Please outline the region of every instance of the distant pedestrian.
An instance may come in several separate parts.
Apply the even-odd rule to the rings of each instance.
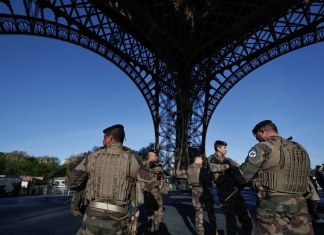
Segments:
[[[307,151],[298,143],[283,138],[279,136],[277,126],[270,120],[266,120],[259,123],[253,128],[252,133],[259,142],[251,148],[245,161],[240,168],[243,178],[247,181],[253,180],[254,187],[257,192],[257,206],[256,221],[260,235],[267,234],[288,234],[309,235],[314,233],[308,210],[307,204],[304,195],[308,189],[308,174],[310,167],[310,160]]]

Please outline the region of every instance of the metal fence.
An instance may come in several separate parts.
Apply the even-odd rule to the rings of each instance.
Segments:
[[[185,178],[170,177],[166,177],[165,180],[166,183],[169,184],[170,188],[170,191],[185,190],[190,189],[189,187],[188,180]],[[67,188],[64,186],[54,186],[50,188],[48,187],[43,187],[41,191],[39,188],[39,192],[38,195],[71,195],[75,193],[75,191],[72,191]]]
[[[53,184],[49,185],[43,185],[35,186],[31,188],[22,188],[16,192],[18,193],[16,194],[8,193],[2,196],[3,197],[27,196],[40,195],[71,195],[75,193],[75,191],[72,191],[68,189],[65,185],[58,185]],[[165,177],[165,183],[169,184],[170,191],[186,190],[190,189],[189,187],[188,180],[185,178],[179,178],[172,176],[169,176]]]
[[[185,178],[170,177],[166,177],[165,180],[166,183],[170,185],[170,191],[185,190],[190,189],[188,182],[189,181]]]

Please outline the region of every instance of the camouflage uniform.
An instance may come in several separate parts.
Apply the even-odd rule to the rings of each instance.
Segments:
[[[220,203],[220,205],[224,212],[226,224],[226,231],[228,235],[235,235],[237,231],[237,223],[236,216],[241,223],[242,229],[242,234],[249,235],[253,232],[253,222],[246,205],[245,201],[240,192],[243,187],[239,183],[241,175],[238,169],[239,165],[233,160],[224,156],[220,157],[215,154],[209,158],[209,163],[210,171],[214,173],[215,178],[214,178]]]
[[[164,173],[163,169],[159,164],[155,163],[151,163],[147,160],[144,164],[144,165],[147,169],[151,171],[151,174],[153,174],[155,178],[155,182],[154,187],[150,192],[145,192],[144,195],[144,204],[147,216],[147,228],[150,233],[156,233],[159,229],[161,223],[162,223],[164,216],[164,211],[162,194],[166,193],[161,189],[164,187]]]
[[[129,149],[125,147],[120,143],[114,143],[102,148],[83,159],[75,168],[68,172],[65,182],[68,189],[79,191],[84,190],[86,209],[83,219],[82,227],[79,229],[78,234],[94,235],[97,234],[136,234],[136,225],[135,220],[130,220],[130,218],[134,219],[134,214],[138,215],[137,205],[136,203],[135,182],[137,178],[146,179],[148,181],[152,179],[150,175],[143,166],[139,158]],[[134,226],[130,229],[130,222],[134,222]],[[151,185],[146,184],[148,188]]]
[[[195,224],[198,235],[204,235],[204,225],[203,206],[206,207],[210,224],[210,229],[212,234],[217,234],[217,229],[216,218],[214,208],[214,202],[210,191],[211,181],[207,169],[201,165],[194,163],[192,163],[188,168],[187,172],[190,185],[192,189],[192,202],[196,212],[195,217]]]
[[[260,234],[308,234],[314,234],[308,211],[306,200],[303,195],[308,185],[307,180],[310,167],[310,161],[307,152],[300,145],[295,142],[286,140],[279,136],[271,136],[264,141],[257,144],[251,148],[245,161],[241,166],[242,177],[247,181],[253,179],[252,181],[257,192],[257,208],[256,221]]]

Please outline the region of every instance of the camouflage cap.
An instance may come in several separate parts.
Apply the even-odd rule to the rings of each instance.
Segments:
[[[252,133],[255,134],[260,130],[260,129],[268,124],[272,123],[272,121],[270,120],[265,120],[260,122],[253,128]]]
[[[116,125],[111,126],[103,130],[103,133],[107,133],[116,128],[124,129],[124,126],[120,124],[116,124]]]

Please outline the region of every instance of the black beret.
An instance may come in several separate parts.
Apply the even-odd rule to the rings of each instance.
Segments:
[[[253,134],[256,134],[260,129],[268,124],[272,123],[272,121],[270,120],[265,120],[263,121],[262,121],[255,126],[252,131]]]
[[[124,129],[124,126],[120,124],[116,124],[116,125],[111,126],[103,130],[103,133],[107,133],[116,128]]]

